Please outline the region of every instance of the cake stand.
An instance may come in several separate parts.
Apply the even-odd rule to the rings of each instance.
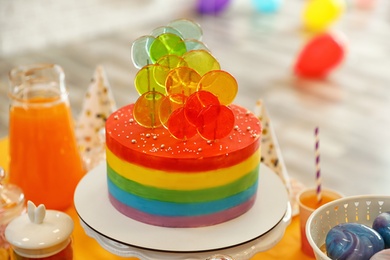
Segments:
[[[222,254],[231,257],[235,260],[249,259],[257,253],[268,250],[280,241],[284,234],[286,227],[290,224],[292,212],[288,197],[287,191],[281,179],[270,169],[264,164],[260,165],[258,195],[254,205],[248,212],[236,218],[221,224],[208,227],[190,228],[166,228],[145,224],[131,219],[118,212],[109,202],[106,180],[106,164],[102,163],[85,175],[76,188],[74,199],[76,210],[82,226],[87,234],[98,242],[103,248],[116,255],[124,257],[135,257],[147,260],[181,259],[194,260],[204,260],[216,254]]]

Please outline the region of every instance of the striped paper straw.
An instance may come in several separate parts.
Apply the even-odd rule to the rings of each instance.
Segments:
[[[319,142],[319,129],[317,126],[315,129],[315,157],[316,175],[316,188],[317,202],[320,203],[322,199],[321,179],[320,162]]]

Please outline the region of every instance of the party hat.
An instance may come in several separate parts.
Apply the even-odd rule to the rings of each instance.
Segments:
[[[94,74],[84,98],[81,112],[76,123],[76,136],[82,157],[87,169],[90,168],[92,158],[104,153],[103,149],[104,143],[104,129],[106,120],[109,115],[116,110],[116,106],[104,68],[100,65],[96,67]]]
[[[295,200],[296,194],[304,187],[301,183],[293,179],[291,179],[286,168],[275,133],[269,116],[264,103],[261,99],[256,102],[255,113],[260,120],[262,124],[261,156],[261,162],[263,163],[276,173],[281,179],[286,187],[289,194],[291,204],[294,216],[298,211],[298,206]]]

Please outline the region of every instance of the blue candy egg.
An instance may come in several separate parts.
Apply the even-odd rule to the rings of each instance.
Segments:
[[[381,236],[373,229],[364,225],[356,223],[343,223],[345,224],[340,224],[332,228],[328,233],[326,237],[326,246],[327,254],[331,259],[348,260],[367,260],[376,253],[384,249],[384,242]]]
[[[385,245],[385,248],[390,248],[390,212],[386,212],[379,214],[375,219],[373,223],[372,228],[378,232],[382,237],[384,241]]]

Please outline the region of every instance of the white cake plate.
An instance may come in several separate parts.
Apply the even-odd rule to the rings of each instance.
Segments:
[[[291,221],[291,207],[289,203],[287,191],[280,178],[265,165],[261,164],[260,169],[258,195],[254,205],[248,212],[234,219],[221,224],[208,227],[190,228],[166,228],[145,224],[131,219],[118,212],[109,202],[106,180],[106,164],[102,163],[83,177],[76,189],[74,198],[76,210],[80,218],[80,222],[87,234],[96,240],[104,248],[114,254],[124,257],[136,257],[147,260],[180,259],[200,259],[204,260],[215,254],[221,254],[228,255],[236,260],[248,259],[257,253],[272,248],[283,236],[286,228]]]

